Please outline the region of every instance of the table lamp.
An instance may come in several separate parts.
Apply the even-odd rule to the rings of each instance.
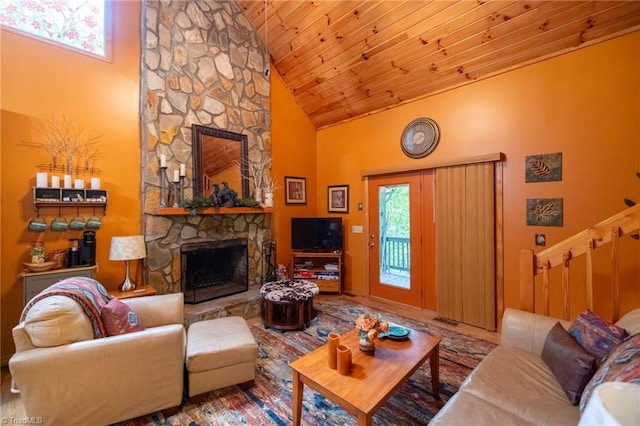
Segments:
[[[112,237],[109,256],[109,260],[116,261],[120,261],[124,260],[126,265],[126,273],[124,281],[119,285],[118,289],[123,292],[131,291],[136,288],[136,283],[130,279],[130,269],[129,262],[132,260],[141,259],[146,257],[146,253],[144,237],[141,235],[136,236],[128,236]]]

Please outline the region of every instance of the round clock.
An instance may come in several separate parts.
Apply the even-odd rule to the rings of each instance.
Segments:
[[[415,158],[421,158],[430,154],[436,147],[438,143],[440,135],[437,124],[432,119],[426,118],[417,118],[408,124],[404,130],[401,137],[401,146],[402,150],[408,157]]]

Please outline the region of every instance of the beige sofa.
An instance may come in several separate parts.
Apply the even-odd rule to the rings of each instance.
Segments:
[[[508,308],[505,312],[501,332],[501,342],[474,370],[463,383],[458,391],[444,406],[430,422],[431,426],[472,424],[477,425],[577,425],[580,419],[580,412],[578,407],[571,404],[556,378],[541,357],[542,350],[548,333],[558,320],[567,330],[572,323],[553,318]],[[637,333],[640,325],[640,308],[622,317],[616,324],[626,329],[630,335]]]
[[[183,394],[183,375],[186,339],[183,323],[183,293],[176,293],[123,300],[138,316],[146,330],[98,339],[84,340],[53,347],[35,347],[24,322],[12,329],[17,352],[9,361],[11,375],[20,392],[27,416],[41,418],[45,425],[107,425],[153,412],[180,406]],[[84,318],[82,314],[73,318]]]

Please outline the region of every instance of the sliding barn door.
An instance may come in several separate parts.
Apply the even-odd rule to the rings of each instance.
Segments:
[[[435,197],[436,201],[436,284],[437,311],[439,316],[490,330],[495,330],[496,324],[495,233],[495,193],[494,162],[438,168],[436,173]]]

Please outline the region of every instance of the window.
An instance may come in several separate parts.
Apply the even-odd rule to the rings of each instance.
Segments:
[[[107,57],[106,40],[106,0],[1,0],[0,5],[0,24],[33,35],[82,50],[101,57]]]

